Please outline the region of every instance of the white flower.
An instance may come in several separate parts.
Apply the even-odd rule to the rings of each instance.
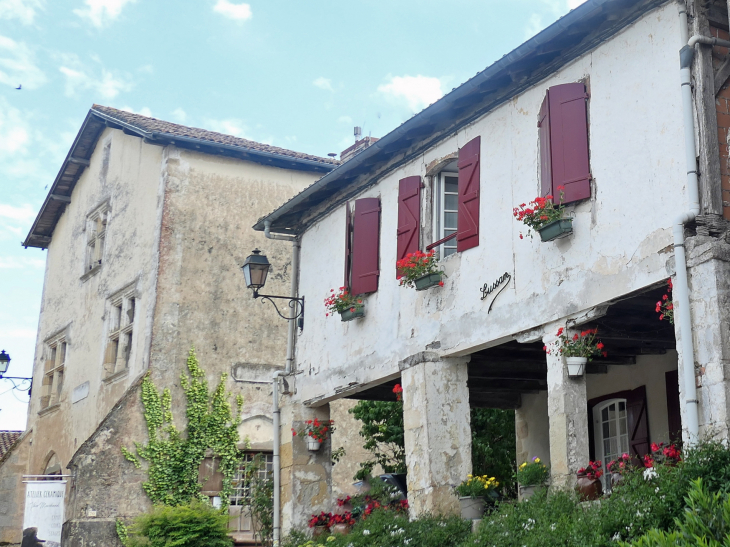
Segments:
[[[368,530],[363,530],[363,535],[369,535],[370,533],[370,531]]]
[[[556,523],[552,523],[554,524],[551,524],[550,528],[553,532],[556,528]]]
[[[650,480],[657,477],[658,476],[656,472],[653,467],[651,467],[644,470],[643,476],[645,480]]]
[[[661,488],[657,487],[656,486],[655,493],[657,493],[661,490],[659,489]]]
[[[612,536],[611,540],[614,541],[620,541],[621,537],[619,533],[617,532]]]

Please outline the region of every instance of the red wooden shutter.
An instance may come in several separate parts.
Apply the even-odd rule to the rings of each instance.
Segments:
[[[460,252],[475,247],[479,244],[479,226],[480,162],[480,137],[476,137],[459,150],[458,167],[458,210],[457,251]]]
[[[549,101],[547,93],[541,106],[538,120],[540,153],[541,195],[543,197],[553,193],[551,162],[550,131]]]
[[[634,390],[628,392],[626,405],[627,411],[627,421],[629,436],[629,451],[631,455],[636,456],[641,460],[649,451],[649,434],[647,410],[646,389],[644,385]],[[636,465],[644,465],[641,462],[635,461]]]
[[[675,443],[681,442],[682,438],[681,432],[682,428],[681,423],[680,398],[679,391],[678,370],[665,372],[666,392],[669,434],[670,442]]]
[[[350,203],[346,201],[345,214],[346,219],[345,236],[345,254],[344,277],[344,281],[343,286],[349,289],[351,285],[351,264],[352,256],[351,248],[352,226],[350,210]]]
[[[552,184],[552,192],[557,202],[560,194],[557,189],[560,185],[565,187],[563,203],[569,203],[590,197],[590,183],[591,177],[589,161],[588,129],[586,101],[587,95],[584,83],[571,83],[551,87],[548,91]]]
[[[420,228],[420,206],[421,176],[412,176],[399,180],[397,239],[397,255],[396,260],[400,260],[406,257],[408,253],[413,253],[419,250]],[[396,277],[401,278],[400,272],[396,268]]]
[[[376,292],[378,287],[379,269],[379,240],[380,218],[380,198],[364,198],[355,201],[352,250],[351,293],[355,295]]]

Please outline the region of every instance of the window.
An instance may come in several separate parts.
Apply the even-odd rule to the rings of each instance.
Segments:
[[[85,273],[95,270],[101,266],[109,214],[108,204],[104,204],[87,217],[86,226],[86,239],[87,243],[86,248],[85,269]]]
[[[108,340],[104,360],[105,379],[111,379],[128,370],[132,345],[136,302],[134,289],[132,288],[121,292],[110,300],[110,307],[108,329]]]
[[[351,214],[349,202],[346,206],[345,285],[349,287],[352,294],[356,295],[377,292],[380,271],[379,263],[380,198],[363,198],[355,201],[353,212]]]
[[[440,241],[456,233],[458,228],[458,175],[456,162],[452,162],[447,168],[436,176],[434,182],[434,217],[433,221],[434,229],[434,240]],[[441,257],[449,256],[457,251],[457,244],[455,236],[443,243]]]
[[[59,403],[63,385],[67,353],[66,333],[56,336],[46,341],[45,348],[46,357],[44,365],[44,374],[42,382],[41,411],[52,408]]]
[[[244,455],[244,462],[237,471],[232,480],[233,490],[229,500],[229,514],[230,520],[228,526],[230,532],[236,542],[253,542],[255,538],[255,525],[253,521],[250,508],[252,477],[246,475],[246,464],[258,459],[260,464],[256,472],[256,479],[273,480],[273,453],[262,453],[258,454],[248,453]]]
[[[610,474],[607,468],[608,463],[616,459],[623,454],[629,452],[628,418],[627,413],[626,399],[613,399],[594,407],[593,417],[596,428],[595,440],[597,457],[603,463],[604,473],[604,487],[610,488],[610,481],[606,479]]]

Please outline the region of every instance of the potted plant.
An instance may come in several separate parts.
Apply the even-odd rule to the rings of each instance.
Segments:
[[[590,329],[575,333],[571,336],[561,327],[557,332],[559,346],[557,352],[565,358],[569,376],[574,377],[579,377],[584,374],[586,363],[594,357],[600,355],[606,357],[607,353],[602,342],[596,339],[597,329]],[[551,349],[547,346],[543,346],[546,353],[551,355]]]
[[[413,287],[418,291],[424,290],[434,286],[444,286],[442,279],[445,275],[442,269],[438,266],[438,262],[434,250],[424,253],[420,250],[413,253],[409,253],[404,259],[397,261],[396,265],[400,276],[400,286]]]
[[[309,528],[313,529],[312,537],[316,538],[330,533],[330,523],[332,519],[332,513],[326,513],[322,512],[318,515],[313,515],[308,524]]]
[[[513,215],[517,220],[522,222],[530,228],[539,232],[542,241],[545,242],[564,237],[572,233],[572,218],[564,217],[564,207],[562,203],[564,196],[564,186],[559,186],[560,200],[558,204],[554,204],[552,195],[536,198],[528,204],[523,203],[513,209]],[[532,238],[532,233],[529,229],[527,234]],[[524,234],[520,233],[521,240]]]
[[[602,465],[601,461],[590,461],[587,467],[579,469],[577,473],[577,478],[576,489],[582,501],[592,501],[601,497],[603,493],[602,484],[600,480],[603,474]]]
[[[364,307],[363,300],[352,295],[346,287],[342,286],[336,293],[334,289],[330,289],[330,295],[324,299],[324,304],[327,311],[326,316],[334,315],[337,312],[340,316],[342,321],[350,321],[359,318],[364,317]]]
[[[341,514],[334,514],[331,519],[330,524],[331,531],[335,535],[345,535],[349,533],[352,527],[356,522],[351,512],[347,511]]]
[[[681,454],[679,449],[673,444],[665,445],[665,443],[651,443],[650,447],[651,453],[644,456],[643,463],[646,468],[652,468],[657,463],[672,466],[676,465],[681,459]]]
[[[549,471],[546,465],[542,463],[539,457],[533,457],[531,461],[522,463],[518,468],[516,474],[516,478],[519,485],[519,491],[518,495],[520,500],[525,500],[532,496],[536,489],[545,485],[549,478]]]
[[[674,309],[672,297],[672,292],[673,286],[671,278],[667,280],[668,287],[666,294],[662,295],[662,300],[657,302],[655,310],[659,314],[659,320],[667,320],[672,324],[674,324]]]
[[[315,419],[306,421],[303,428],[298,431],[292,428],[292,433],[295,437],[297,435],[304,436],[307,444],[307,448],[311,451],[315,451],[319,450],[321,443],[331,436],[335,429],[333,420],[327,420],[321,421],[315,417]]]
[[[485,511],[487,499],[493,500],[497,497],[496,490],[500,483],[494,477],[482,476],[474,476],[470,474],[465,480],[454,489],[459,498],[462,518],[472,520],[482,518]]]
[[[615,460],[610,461],[607,465],[606,468],[610,475],[610,483],[612,487],[619,483],[623,480],[623,473],[631,468],[631,457],[626,452]]]

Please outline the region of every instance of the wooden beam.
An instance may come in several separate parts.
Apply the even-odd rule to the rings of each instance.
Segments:
[[[480,379],[475,379],[469,378],[468,385],[470,390],[487,391],[496,391],[494,392],[508,391],[521,392],[547,389],[547,380],[538,380],[534,379],[528,380],[500,379],[492,379],[488,380]]]
[[[72,156],[68,158],[69,163],[80,165],[87,167],[90,165],[90,160],[83,158]]]
[[[65,203],[69,203],[71,202],[71,198],[69,196],[65,196],[56,194],[50,194],[49,197],[52,201],[57,201]]]
[[[718,68],[715,72],[714,77],[714,93],[716,97],[723,86],[730,76],[730,56],[728,56]]]
[[[509,409],[518,409],[521,405],[521,394],[489,393],[485,394],[475,394],[473,397],[470,393],[470,406],[474,408],[486,408]]]

